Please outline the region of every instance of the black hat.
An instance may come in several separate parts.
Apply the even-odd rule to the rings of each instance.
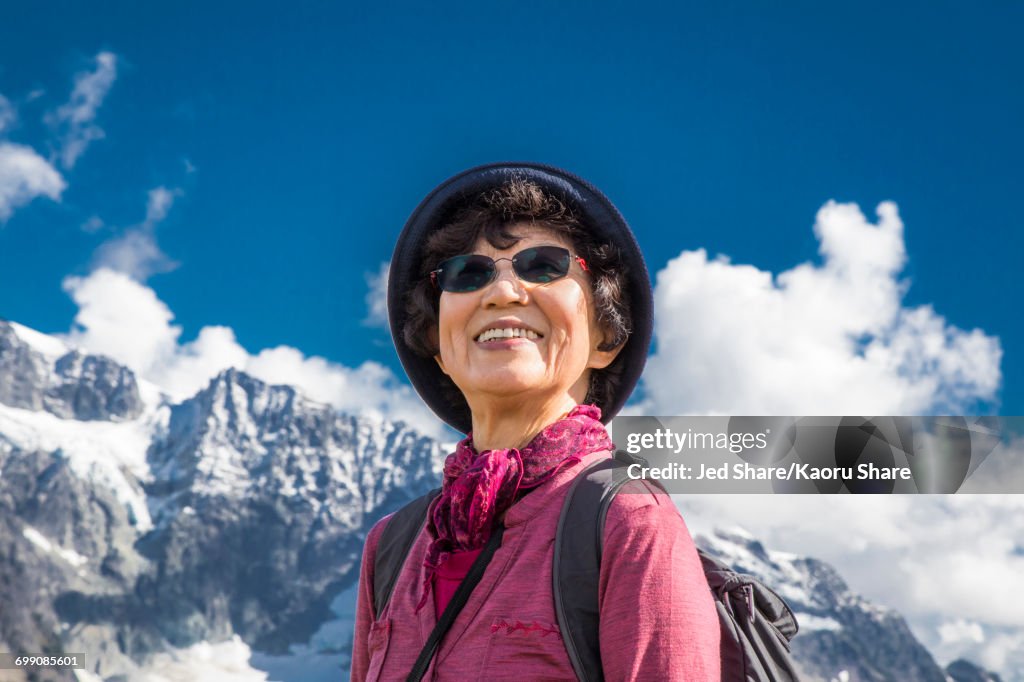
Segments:
[[[628,272],[632,331],[625,345],[614,362],[624,365],[617,390],[598,405],[602,412],[602,421],[607,423],[624,405],[640,377],[646,360],[652,335],[653,305],[650,281],[640,247],[623,217],[606,196],[588,182],[569,172],[546,164],[528,163],[494,163],[471,168],[448,179],[433,190],[412,213],[398,239],[391,262],[388,285],[387,302],[390,330],[399,358],[415,389],[431,409],[448,424],[465,434],[471,430],[471,416],[465,404],[455,405],[445,395],[441,383],[447,379],[433,357],[422,357],[406,345],[402,334],[407,319],[405,299],[420,275],[424,244],[428,235],[448,223],[456,211],[483,192],[500,186],[515,178],[531,181],[567,204],[579,218],[580,223],[596,237],[596,241],[613,243],[620,251]]]

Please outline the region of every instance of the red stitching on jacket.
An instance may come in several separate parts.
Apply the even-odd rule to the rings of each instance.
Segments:
[[[542,637],[552,634],[560,635],[559,629],[553,625],[545,625],[536,621],[525,623],[519,620],[512,622],[507,621],[503,619],[500,619],[491,625],[491,632],[496,633],[504,628],[506,636],[517,630],[521,630],[527,632],[540,632]]]

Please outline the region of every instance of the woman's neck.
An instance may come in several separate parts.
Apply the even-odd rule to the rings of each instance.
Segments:
[[[513,448],[521,448],[526,445],[544,428],[562,418],[578,405],[570,395],[564,394],[539,403],[535,400],[523,399],[512,401],[504,400],[472,406],[472,432],[474,449],[479,453],[489,450]]]

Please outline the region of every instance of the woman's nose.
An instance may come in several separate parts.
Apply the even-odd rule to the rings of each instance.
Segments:
[[[482,303],[486,306],[499,305],[506,305],[510,303],[527,303],[528,295],[524,282],[515,274],[511,261],[504,260],[496,263],[497,272],[494,280],[485,287]]]

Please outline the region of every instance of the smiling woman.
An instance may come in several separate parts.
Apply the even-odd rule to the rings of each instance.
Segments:
[[[437,296],[437,278],[429,278],[434,266],[470,253],[493,254],[503,252],[510,257],[529,245],[520,240],[530,232],[530,240],[555,244],[569,249],[577,259],[578,268],[567,262],[565,272],[577,279],[585,276],[587,284],[583,289],[591,313],[603,331],[599,350],[606,351],[623,348],[632,331],[630,321],[637,303],[641,305],[636,315],[650,326],[649,303],[641,296],[627,296],[628,280],[635,279],[634,289],[650,288],[642,260],[634,262],[634,273],[629,270],[622,249],[611,241],[600,242],[592,232],[587,230],[566,204],[533,182],[526,182],[523,176],[512,175],[507,183],[479,192],[476,201],[459,207],[445,227],[422,237],[422,253],[417,260],[417,277],[407,283],[397,282],[388,290],[393,294],[408,288],[408,297],[402,301],[391,299],[389,306],[402,306],[407,314],[402,330],[402,341],[418,358],[403,353],[403,343],[395,343],[407,369],[419,359],[438,355],[439,306],[446,300],[453,300],[452,296]],[[629,344],[634,356],[641,345],[643,356],[623,359],[588,375],[590,380],[585,397],[577,401],[603,405],[608,395],[621,395],[621,403],[605,412],[616,412],[628,396],[628,391],[617,392],[625,367],[632,368],[631,379],[634,383],[642,368],[650,331],[645,326]],[[468,427],[469,406],[462,391],[444,377],[437,376],[449,407],[443,412],[458,414],[460,423],[448,422],[464,432]]]
[[[610,505],[601,537],[604,549],[599,576],[599,660],[586,665],[563,638],[553,581],[554,540],[564,499],[578,476],[611,457],[615,447],[603,425],[622,407],[642,370],[651,333],[651,291],[641,254],[625,221],[597,189],[565,171],[535,164],[498,164],[469,170],[440,185],[413,214],[398,240],[389,283],[389,317],[396,348],[416,390],[443,420],[468,434],[445,461],[442,489],[379,521],[368,535],[362,563],[352,664],[352,679],[671,679],[718,682],[719,676],[719,622],[691,537],[671,500],[643,480],[627,484],[635,494],[617,496]]]
[[[444,291],[440,295],[438,365],[460,390],[473,414],[474,445],[482,451],[510,441],[514,447],[522,447],[534,433],[588,398],[592,370],[606,368],[621,349],[621,344],[603,351],[605,334],[595,316],[589,277],[575,262],[567,259],[566,265],[576,265],[561,276],[543,284],[524,281],[511,267],[498,267],[497,280],[475,291],[455,293]],[[481,237],[473,252],[496,259],[509,258],[538,247],[572,247],[571,243],[552,229],[517,222],[502,233],[517,245],[513,248],[498,249]],[[492,432],[503,427],[514,429],[506,435]],[[521,430],[521,425],[532,423],[538,427]]]

